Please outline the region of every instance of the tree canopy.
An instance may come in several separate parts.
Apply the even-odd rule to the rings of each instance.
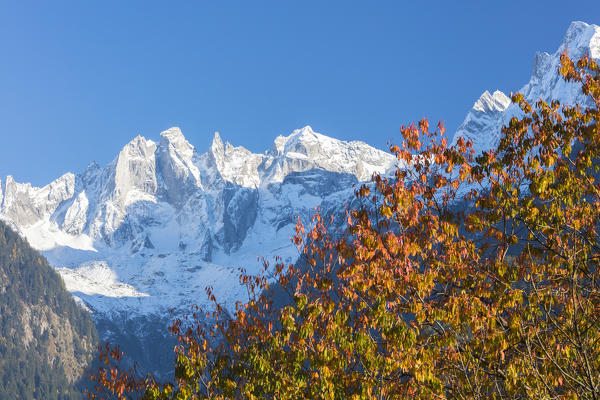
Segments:
[[[205,319],[200,311],[189,320],[179,320],[170,328],[180,341],[176,351],[175,381],[165,384],[118,369],[113,362],[121,353],[108,347],[103,355],[107,365],[94,373],[98,388],[91,398],[109,392],[121,398],[138,395],[148,399],[371,399],[376,399],[600,398],[600,245],[598,233],[600,210],[599,158],[600,152],[600,69],[595,61],[586,57],[575,63],[563,54],[559,72],[565,80],[579,84],[590,103],[570,105],[540,101],[530,105],[521,94],[511,96],[522,112],[503,128],[498,149],[476,155],[469,144],[461,139],[449,147],[441,124],[431,130],[427,120],[402,128],[403,143],[390,149],[404,165],[391,177],[375,176],[373,182],[356,189],[357,206],[348,210],[342,231],[329,218],[316,214],[310,226],[297,225],[294,241],[302,253],[301,262],[291,265],[280,263],[264,269],[275,276],[240,276],[251,296],[247,303],[238,303],[232,315],[210,294],[217,310]],[[289,297],[283,305],[274,304],[271,294],[275,288]]]

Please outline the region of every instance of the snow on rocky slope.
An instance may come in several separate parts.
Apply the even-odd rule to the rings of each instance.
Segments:
[[[208,151],[199,154],[176,127],[161,133],[159,143],[139,136],[124,146],[116,158],[104,168],[92,163],[83,173],[76,175],[68,173],[43,188],[15,182],[9,175],[0,187],[0,216],[17,227],[33,246],[42,251],[62,275],[68,289],[98,317],[107,318],[146,315],[166,315],[169,308],[188,309],[191,304],[203,304],[206,299],[204,288],[209,284],[223,302],[232,304],[238,299],[244,300],[244,293],[238,283],[238,266],[254,272],[262,265],[257,256],[279,255],[292,262],[298,255],[290,240],[297,215],[308,221],[317,206],[342,207],[352,196],[354,183],[370,179],[372,174],[389,172],[396,163],[396,157],[360,142],[344,142],[316,133],[308,126],[289,135],[276,138],[273,147],[263,154],[254,154],[243,148],[224,143],[217,132]]]
[[[560,62],[560,56],[565,50],[572,59],[577,60],[587,54],[596,60],[600,60],[600,27],[582,22],[572,22],[562,42],[556,53],[539,52],[535,55],[532,75],[529,82],[518,91],[532,104],[540,98],[546,101],[557,100],[564,104],[584,103],[588,100],[581,94],[580,87],[575,84],[565,82],[557,73]],[[503,92],[497,91],[491,94],[486,90],[477,101],[467,115],[463,123],[458,129],[454,136],[454,143],[461,137],[471,140],[476,153],[493,148],[498,144],[501,127],[507,125],[512,117],[520,114],[518,106],[511,103],[509,98]]]

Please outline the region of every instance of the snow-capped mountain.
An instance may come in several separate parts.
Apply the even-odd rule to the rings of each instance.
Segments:
[[[535,55],[532,75],[529,82],[518,91],[532,104],[540,98],[546,101],[558,100],[563,104],[584,104],[588,101],[582,94],[579,86],[564,81],[557,73],[560,62],[560,55],[565,51],[572,59],[577,60],[587,54],[596,60],[600,59],[600,27],[582,22],[572,22],[562,42],[556,53],[539,52]],[[495,147],[498,143],[502,126],[507,125],[511,118],[520,114],[518,106],[511,103],[509,98],[501,91],[497,91],[491,94],[486,90],[477,101],[467,115],[463,123],[458,129],[454,136],[454,144],[459,137],[463,137],[472,141],[474,150],[478,153]]]
[[[223,142],[217,132],[208,151],[200,154],[185,138],[177,127],[161,132],[159,143],[139,136],[126,145],[112,162],[103,168],[93,163],[78,175],[68,173],[42,188],[15,182],[9,175],[5,180],[0,197],[0,216],[19,229],[32,245],[43,252],[62,275],[69,290],[98,316],[107,317],[127,315],[166,314],[169,308],[180,308],[205,302],[204,286],[213,286],[222,301],[231,303],[243,297],[238,281],[238,266],[252,271],[262,265],[256,257],[276,254],[294,261],[297,251],[290,243],[296,216],[309,220],[316,207],[338,208],[351,199],[353,183],[370,179],[373,173],[384,173],[394,168],[396,157],[360,142],[344,142],[316,133],[308,126],[287,136],[276,137],[272,148],[260,155]]]

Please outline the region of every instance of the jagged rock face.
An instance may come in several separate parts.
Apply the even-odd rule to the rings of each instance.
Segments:
[[[181,132],[178,128],[172,128],[162,133],[161,138],[160,147],[158,152],[157,161],[162,179],[164,183],[163,191],[165,199],[171,204],[178,208],[185,202],[187,194],[197,188],[202,188],[200,177],[200,173],[194,162],[195,151],[192,145],[188,143]]]
[[[488,148],[490,141],[495,139],[481,133],[496,125],[510,104],[510,99],[503,93],[499,91],[495,91],[493,95],[486,90],[479,99],[475,103],[457,132],[457,137],[461,137],[472,142],[474,150],[478,153]],[[495,135],[495,132],[490,131],[490,135]]]
[[[73,235],[78,235],[82,233],[85,227],[89,205],[89,201],[84,190],[74,198],[71,205],[64,214],[64,218],[62,218],[61,227],[66,233]]]
[[[284,253],[291,259],[297,255],[289,240],[298,215],[307,221],[324,200],[342,205],[353,195],[352,185],[377,173],[391,172],[397,161],[394,156],[359,142],[345,142],[324,136],[307,127],[276,138],[272,148],[261,155],[223,142],[217,132],[207,153],[199,153],[185,138],[178,127],[162,132],[158,143],[139,136],[124,146],[115,159],[103,168],[92,162],[81,175],[67,174],[43,188],[17,183],[9,176],[3,187],[0,217],[15,224],[34,246],[43,251],[62,274],[71,290],[99,315],[143,315],[166,312],[168,308],[205,301],[200,294],[206,285],[216,285],[228,302],[240,297],[236,267],[258,268],[257,256]]]
[[[294,172],[301,172],[309,170],[321,170],[354,175],[359,180],[364,181],[369,180],[374,172],[383,173],[388,169],[391,161],[388,155],[383,157],[381,151],[373,148],[361,142],[348,142],[344,147],[338,145],[339,141],[314,132],[309,127],[294,131],[291,135],[286,137],[280,136],[275,139],[275,145],[268,153],[270,157],[265,162],[265,169],[266,183],[282,182],[287,175]]]
[[[2,213],[20,226],[25,226],[30,225],[42,219],[47,218],[53,213],[61,202],[73,196],[74,192],[74,174],[68,173],[51,183],[41,188],[36,188],[28,184],[17,183],[11,176],[7,176],[4,185],[4,195],[2,203]]]
[[[563,41],[557,51],[553,54],[538,52],[535,56],[531,80],[517,92],[523,94],[526,100],[532,104],[539,99],[546,101],[558,100],[563,104],[585,104],[589,100],[582,94],[579,86],[575,84],[566,82],[557,74],[560,63],[560,55],[565,51],[574,61],[588,54],[596,60],[600,60],[600,27],[582,22],[573,22],[568,29]],[[474,105],[463,123],[454,135],[453,144],[461,137],[471,140],[475,151],[479,153],[496,147],[498,143],[501,127],[507,125],[512,117],[522,115],[517,106],[508,102],[506,96],[501,92],[497,91],[491,96],[487,90]]]
[[[14,332],[15,335],[22,335],[23,347],[34,347],[39,346],[40,339],[37,335],[38,331],[48,336],[48,345],[43,349],[47,351],[44,355],[49,366],[61,363],[68,379],[72,383],[83,376],[85,370],[92,358],[92,354],[96,344],[90,337],[76,337],[75,329],[65,317],[56,313],[48,305],[31,305],[20,301],[20,317],[22,328],[22,332]],[[87,359],[77,353],[81,351],[76,347],[83,347],[87,353]]]
[[[274,184],[282,184],[287,176],[308,170],[349,174],[360,180],[367,180],[375,172],[384,173],[396,163],[393,156],[358,142],[345,143],[319,134],[306,127],[286,137],[277,137],[274,148],[264,154],[254,154],[243,148],[223,143],[217,133],[209,152],[199,155],[177,127],[161,133],[161,140],[158,146],[152,141],[138,136],[125,146],[114,161],[102,170],[94,163],[81,175],[68,174],[42,189],[33,188],[27,184],[18,184],[8,177],[2,213],[22,227],[29,227],[49,217],[60,231],[72,235],[87,235],[94,241],[103,241],[111,247],[120,247],[132,241],[148,242],[147,227],[165,225],[174,219],[180,221],[186,232],[177,232],[178,236],[204,237],[206,229],[227,252],[240,245],[257,214],[259,192]],[[332,185],[320,185],[323,196],[331,192]],[[194,234],[189,233],[189,220],[195,221]],[[51,201],[30,201],[44,197]]]
[[[247,231],[254,223],[256,219],[259,205],[258,200],[258,189],[240,188],[229,183],[223,193],[224,208],[223,225],[223,242],[225,249],[230,252],[238,249],[244,241]]]

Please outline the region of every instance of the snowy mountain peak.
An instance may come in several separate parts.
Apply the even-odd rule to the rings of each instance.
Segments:
[[[295,129],[289,136],[279,135],[274,141],[274,145],[273,150],[275,155],[282,155],[289,151],[290,146],[296,143],[304,141],[317,140],[319,136],[324,136],[314,132],[312,128],[308,125],[300,129]]]
[[[572,59],[578,59],[584,56],[589,55],[593,58],[597,59],[600,58],[600,27],[597,25],[589,24],[580,21],[576,21],[571,23],[559,49],[560,54],[565,50]]]
[[[141,136],[137,136],[123,148],[114,162],[114,171],[112,174],[114,181],[114,187],[105,188],[111,191],[112,188],[112,197],[121,213],[117,212],[110,216],[112,221],[110,225],[116,227],[124,217],[123,213],[127,206],[142,199],[152,200],[155,193],[158,187],[155,174],[155,158],[154,154],[157,147],[153,141],[148,140]]]
[[[177,154],[177,156],[181,157],[187,160],[191,158],[193,153],[194,147],[187,141],[179,127],[173,127],[164,131],[160,133],[161,139],[160,144],[164,151],[171,151]]]
[[[307,136],[324,136],[319,134],[318,134],[314,131],[310,125],[306,125],[305,127],[299,129],[295,129],[292,133],[292,135]]]
[[[194,147],[187,141],[179,127],[172,127],[160,133],[161,141],[161,146],[172,146],[176,149],[181,150],[192,148]]]
[[[302,128],[294,130],[287,138],[292,138],[300,141],[315,140],[319,141],[320,140],[336,140],[332,138],[321,134],[314,131],[311,126],[308,125]]]
[[[213,139],[211,145],[207,154],[209,154],[211,160],[211,164],[216,168],[216,170],[220,172],[224,170],[225,160],[225,148],[222,140],[218,132],[214,132]]]
[[[570,25],[560,46],[555,53],[541,52],[536,53],[533,65],[533,71],[530,81],[517,92],[522,93],[528,102],[533,103],[539,99],[547,101],[558,100],[563,104],[585,104],[589,99],[581,93],[580,87],[572,82],[565,82],[558,74],[561,53],[566,52],[574,61],[587,55],[600,60],[600,26],[577,21]],[[500,92],[495,92],[492,96],[489,92],[485,92],[468,113],[463,123],[458,129],[454,136],[454,144],[461,137],[470,140],[476,153],[493,148],[497,145],[502,126],[506,125],[513,116],[522,115],[519,107],[510,103],[509,99]]]
[[[275,139],[274,143],[277,154],[282,155],[284,154],[291,157],[296,157],[300,155],[309,157],[328,150],[335,150],[335,148],[343,148],[347,147],[348,143],[331,137],[326,136],[316,132],[309,126],[302,127],[304,128],[294,130],[289,136],[279,136]]]
[[[186,139],[178,127],[173,127],[161,133],[161,141],[159,149],[157,153],[157,162],[159,166],[160,172],[165,183],[168,197],[173,201],[175,205],[181,205],[183,201],[182,188],[201,186],[200,172],[194,162],[195,154],[194,148]]]
[[[160,133],[160,136],[168,138],[170,140],[185,139],[181,130],[179,127],[172,127],[170,128],[165,130]]]
[[[64,200],[68,199],[73,196],[75,189],[75,176],[71,173],[67,173],[42,188],[34,187],[29,183],[19,183],[14,180],[12,176],[7,176],[4,185],[4,195],[0,212],[6,216],[19,226],[24,227],[29,226],[41,219],[48,218]]]
[[[122,164],[128,164],[131,160],[140,159],[145,159],[152,158],[157,146],[152,140],[147,140],[145,137],[138,135],[123,147],[115,161],[117,165]]]
[[[210,149],[210,151],[217,160],[222,160],[224,156],[225,147],[220,135],[218,132],[215,132],[213,138]],[[221,161],[217,161],[218,163]]]
[[[477,111],[486,112],[503,111],[510,105],[511,101],[503,92],[497,90],[492,94],[486,90],[474,104],[473,109]]]
[[[511,104],[511,100],[502,92],[497,90],[492,94],[486,90],[474,104],[472,108],[468,113],[465,119],[455,134],[453,140],[454,144],[461,137],[472,142],[474,149],[477,153],[487,148],[490,142],[495,140],[495,132],[491,129],[486,128],[490,126],[495,126],[497,119],[501,117]]]
[[[384,173],[395,164],[396,160],[391,154],[375,149],[365,143],[356,141],[348,142],[323,135],[314,131],[309,125],[301,129],[294,130],[290,135],[277,137],[274,142],[274,146],[268,154],[278,158],[277,168],[271,170],[270,180],[277,182],[284,178],[285,174],[290,171],[305,171],[311,169],[319,169],[353,175],[360,181],[369,180],[374,172]]]
[[[215,131],[214,134],[212,142],[212,146],[224,147],[223,146],[223,142],[220,135],[218,131]]]
[[[137,136],[124,146],[119,154],[118,158],[122,158],[139,157],[145,158],[152,154],[156,148],[156,144],[151,140],[149,140],[144,137],[140,135]]]

